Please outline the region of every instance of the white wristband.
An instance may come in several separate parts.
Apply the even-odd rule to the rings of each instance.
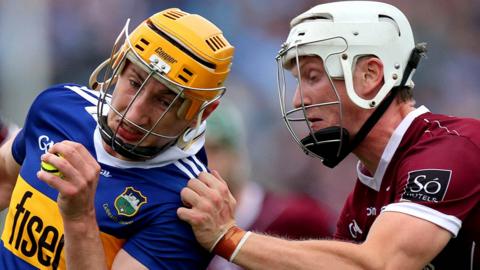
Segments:
[[[229,260],[231,262],[233,262],[234,259],[238,254],[240,250],[247,240],[251,234],[251,231],[248,231],[242,238],[236,247]]]

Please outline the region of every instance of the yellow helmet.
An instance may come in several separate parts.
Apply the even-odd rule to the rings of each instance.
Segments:
[[[140,67],[171,90],[177,93],[183,102],[177,112],[178,117],[190,121],[196,116],[200,119],[204,109],[222,96],[226,90],[224,83],[230,71],[234,52],[234,48],[224,37],[221,30],[208,20],[196,14],[191,14],[176,8],[171,8],[155,14],[144,21],[132,32],[128,33],[128,21],[116,41],[109,59],[100,64],[92,74],[89,82],[92,89],[99,90],[104,94],[99,103],[100,108],[108,101],[113,92],[112,87],[116,82],[127,60]],[[181,135],[169,136],[154,133],[153,129],[145,131],[146,133],[169,138],[177,137]],[[107,125],[99,120],[102,131],[112,134]],[[103,81],[99,82],[96,77],[103,72]],[[104,115],[99,111],[99,116]]]
[[[178,84],[180,88],[184,88],[183,98],[191,102],[185,112],[185,119],[191,119],[199,110],[203,102],[209,101],[222,94],[225,89],[222,87],[229,73],[234,53],[234,48],[224,37],[221,30],[212,23],[199,15],[185,12],[177,8],[171,8],[153,15],[140,24],[131,34],[127,33],[128,24],[124,29],[128,37],[119,52],[115,52],[115,46],[111,58],[106,61],[95,70],[90,79],[90,86],[95,89],[102,85],[96,79],[99,72],[108,64],[112,64],[112,69],[123,66],[125,57],[135,63],[152,70],[152,64],[157,65],[153,68],[159,68],[159,73],[167,77],[169,81]],[[175,87],[171,90],[179,88]]]

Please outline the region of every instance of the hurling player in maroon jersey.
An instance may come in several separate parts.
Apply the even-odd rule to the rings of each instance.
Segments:
[[[434,114],[425,107],[414,107],[412,76],[426,49],[424,44],[415,45],[411,28],[407,19],[401,11],[390,5],[376,2],[352,1],[318,5],[293,19],[290,32],[277,57],[280,100],[283,117],[295,140],[305,152],[320,158],[325,166],[334,167],[351,152],[360,159],[357,166],[358,180],[344,207],[337,226],[336,240],[292,241],[244,231],[235,225],[233,211],[235,203],[219,173],[200,175],[198,179],[192,179],[181,195],[186,207],[177,210],[179,217],[191,224],[199,242],[212,252],[249,269],[480,269],[480,212],[479,208],[480,188],[480,121]],[[297,87],[288,91],[288,77],[291,73],[297,80]]]

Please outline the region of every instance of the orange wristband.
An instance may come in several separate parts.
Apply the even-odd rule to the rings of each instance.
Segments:
[[[232,226],[225,234],[221,239],[216,245],[213,250],[213,253],[222,257],[228,260],[229,260],[241,240],[246,233],[245,231],[240,228],[236,226]]]

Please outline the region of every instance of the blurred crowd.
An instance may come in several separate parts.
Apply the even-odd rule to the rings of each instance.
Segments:
[[[40,91],[51,84],[66,82],[87,83],[91,71],[109,55],[113,42],[129,17],[133,26],[154,12],[170,7],[178,7],[188,12],[201,14],[216,23],[236,48],[233,70],[227,84],[228,90],[225,98],[235,102],[245,120],[246,145],[250,166],[250,179],[267,189],[281,193],[296,192],[305,193],[328,205],[337,214],[355,178],[355,158],[349,158],[334,170],[324,168],[318,160],[304,155],[293,141],[281,120],[276,89],[276,54],[288,33],[290,20],[304,10],[322,2],[309,0],[286,1],[270,0],[217,1],[211,0],[197,1],[175,0],[168,1],[126,0],[94,0],[72,1],[48,0],[0,0],[0,111],[2,115],[21,126],[29,104]],[[479,93],[480,78],[477,74],[480,69],[480,0],[421,0],[385,1],[394,4],[404,11],[413,26],[416,42],[427,42],[429,51],[427,60],[422,62],[415,76],[415,93],[417,104],[425,104],[431,111],[480,118]]]

